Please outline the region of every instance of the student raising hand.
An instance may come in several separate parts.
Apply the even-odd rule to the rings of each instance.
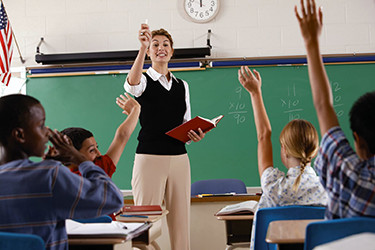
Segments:
[[[301,16],[298,12],[297,7],[295,7],[295,14],[299,23],[302,35],[305,42],[307,53],[308,69],[312,93],[314,104],[317,114],[321,132],[322,135],[326,133],[330,128],[339,125],[335,111],[333,107],[333,103],[329,81],[325,70],[319,46],[319,36],[321,33],[323,22],[322,23],[323,17],[321,7],[317,13],[315,2],[314,0],[306,0],[307,4],[305,7],[303,0],[301,0]]]

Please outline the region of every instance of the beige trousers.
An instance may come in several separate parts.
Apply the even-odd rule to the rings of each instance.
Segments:
[[[136,154],[134,163],[132,181],[132,188],[135,205],[161,205],[164,199],[166,208],[170,212],[167,216],[167,221],[171,245],[171,250],[190,250],[190,199],[191,189],[190,166],[189,159],[187,154],[179,155],[158,155]]]

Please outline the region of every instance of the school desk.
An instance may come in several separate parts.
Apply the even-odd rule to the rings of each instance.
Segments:
[[[151,227],[148,231],[132,240],[132,246],[141,249],[149,249],[146,247],[150,245],[153,246],[155,250],[160,250],[159,246],[155,240],[162,235],[162,219],[169,213],[168,210],[163,210],[162,214],[161,215],[157,215],[147,216],[147,218],[135,217],[123,217],[119,214],[116,218],[116,220],[123,222],[129,223],[134,222],[147,222],[152,223]]]
[[[254,200],[258,201],[260,197],[259,195],[252,195],[241,195],[218,197],[205,197],[201,198],[195,197],[191,197],[191,230],[190,228],[191,236],[191,249],[202,249],[209,250],[226,249],[226,232],[224,223],[216,218],[214,214],[226,205],[234,204],[248,200]],[[166,250],[170,250],[170,244],[166,216],[162,220],[162,235],[156,240],[161,249]],[[125,196],[124,201],[125,204],[134,204],[133,201],[132,196]]]
[[[198,249],[212,250],[221,249],[232,249],[236,246],[249,246],[252,221],[252,216],[247,215],[243,216],[212,216],[215,214],[222,208],[229,205],[249,200],[259,200],[260,196],[256,195],[235,195],[231,196],[222,196],[204,197],[200,198],[196,197],[192,197],[191,212],[191,249]]]
[[[269,224],[266,237],[266,242],[271,243],[278,244],[278,250],[288,249],[292,250],[299,249],[304,249],[305,234],[306,228],[309,223],[313,222],[322,221],[320,220],[280,220],[276,221],[273,221]]]
[[[111,238],[104,238],[100,239],[96,238],[87,238],[83,237],[81,238],[69,239],[69,250],[132,250],[132,241],[126,241],[123,237]]]
[[[251,232],[254,215],[215,215],[217,219],[225,221],[226,235],[227,245],[226,250],[230,250],[239,247],[250,247]]]

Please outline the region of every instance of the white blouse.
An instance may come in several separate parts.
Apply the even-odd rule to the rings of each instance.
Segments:
[[[258,209],[268,207],[272,207],[294,205],[309,205],[326,206],[328,199],[327,193],[321,184],[319,178],[312,167],[309,164],[305,169],[301,177],[300,183],[297,190],[293,192],[293,185],[300,172],[300,166],[289,168],[286,175],[277,168],[271,167],[267,168],[263,173],[261,179],[261,187],[263,192],[258,204]],[[252,228],[251,237],[251,243],[250,250],[254,249],[254,243],[255,227],[256,215],[255,215]]]

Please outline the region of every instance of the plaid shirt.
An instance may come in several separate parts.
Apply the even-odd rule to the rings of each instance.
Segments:
[[[326,218],[330,219],[363,216],[375,216],[375,158],[374,156],[367,160],[361,160],[349,144],[349,143],[340,127],[332,127],[323,137],[321,143],[321,147],[315,162],[315,167],[320,177],[321,181],[327,192],[329,197],[328,206],[326,212]]]

